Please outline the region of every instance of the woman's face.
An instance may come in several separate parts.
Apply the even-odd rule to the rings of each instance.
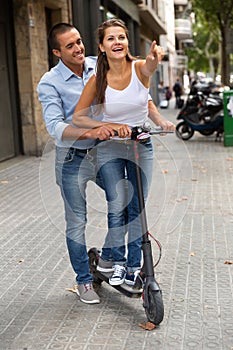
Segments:
[[[99,44],[99,47],[102,52],[105,52],[108,59],[115,59],[124,58],[128,52],[128,41],[126,33],[124,29],[120,27],[113,26],[113,27],[106,28],[104,37],[103,42],[102,44]]]

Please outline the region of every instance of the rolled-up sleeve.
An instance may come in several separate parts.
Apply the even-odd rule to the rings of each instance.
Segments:
[[[55,139],[56,145],[60,147],[67,147],[72,141],[62,139],[65,128],[71,125],[73,126],[72,121],[72,117],[76,106],[83,90],[85,84],[93,73],[95,68],[96,61],[96,57],[86,57],[84,67],[83,76],[81,77],[75,74],[60,60],[57,65],[43,75],[37,87],[38,98],[42,105],[43,113],[43,117],[47,130],[51,137]],[[76,140],[75,144],[78,148],[91,147],[90,144],[93,144],[94,140]]]
[[[45,122],[47,130],[50,136],[58,140],[62,140],[62,136],[64,129],[68,126],[67,122],[64,122],[65,118],[64,113],[62,100],[58,92],[55,87],[49,82],[45,79],[42,79],[38,85],[37,89],[39,101],[41,102],[43,111],[43,118]]]

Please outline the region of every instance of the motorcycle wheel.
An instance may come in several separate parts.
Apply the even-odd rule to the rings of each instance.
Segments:
[[[176,136],[185,141],[190,139],[193,135],[194,134],[194,130],[185,122],[180,122],[176,127]]]
[[[145,308],[145,311],[148,321],[154,323],[155,325],[159,325],[162,321],[164,316],[164,307],[162,298],[162,294],[161,290],[153,290],[153,289],[149,287],[148,290],[148,304],[149,304],[147,308]]]
[[[97,274],[95,274],[98,263],[99,257],[99,253],[100,253],[96,248],[92,248],[88,251],[88,255],[90,271],[92,273],[93,277],[93,283],[98,284],[96,285],[101,285],[102,281],[103,282],[100,278],[95,275]]]
[[[200,134],[205,135],[203,136],[208,136],[212,135],[215,131],[216,130],[210,129],[208,130],[199,130]]]

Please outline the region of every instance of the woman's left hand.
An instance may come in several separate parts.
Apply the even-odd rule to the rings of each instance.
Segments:
[[[158,125],[165,131],[173,131],[174,133],[175,129],[175,124],[167,120],[165,120],[161,121]],[[167,134],[166,133],[162,133],[159,135],[163,136]]]
[[[154,40],[151,45],[150,52],[149,50],[148,56],[150,59],[155,60],[156,60],[158,64],[163,58],[165,54],[163,47],[157,45],[156,41]]]

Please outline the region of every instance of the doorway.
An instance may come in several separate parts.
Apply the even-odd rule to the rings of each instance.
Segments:
[[[10,2],[5,2],[1,4],[0,19],[0,53],[1,51],[0,59],[0,90],[0,161],[14,157],[20,153],[20,142],[17,113],[18,97],[16,86],[16,78],[15,69],[16,63],[13,57],[14,50],[13,29],[13,25],[11,22],[12,14],[10,10]]]

